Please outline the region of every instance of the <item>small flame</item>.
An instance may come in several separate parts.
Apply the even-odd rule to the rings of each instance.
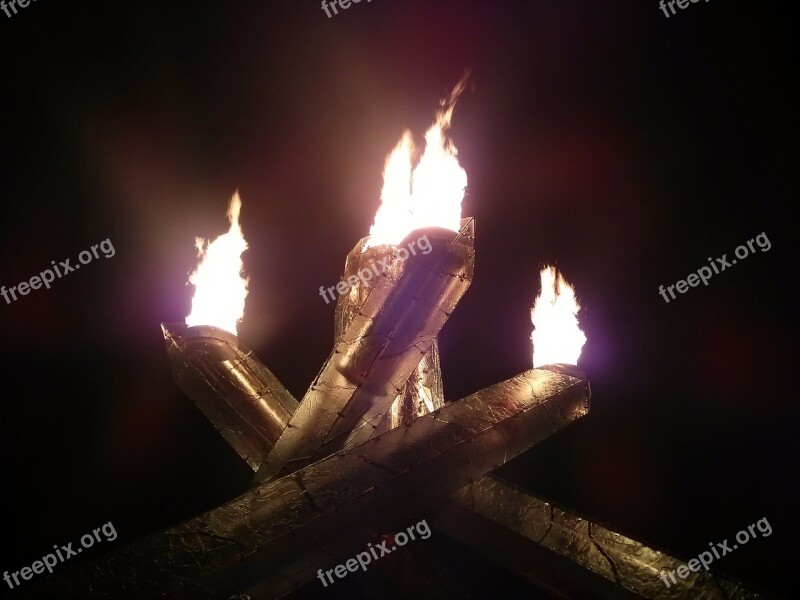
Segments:
[[[199,261],[198,267],[189,277],[189,282],[196,287],[192,303],[192,309],[185,321],[188,326],[206,325],[220,328],[237,335],[237,324],[243,318],[248,281],[243,275],[243,265],[241,256],[248,246],[243,236],[239,221],[241,201],[237,191],[231,199],[227,215],[231,225],[227,233],[221,235],[210,243],[199,237],[195,240]]]
[[[534,329],[531,338],[534,346],[533,361],[534,368],[547,364],[560,363],[576,365],[587,338],[578,325],[577,314],[581,308],[576,299],[574,289],[554,267],[544,267],[540,272],[541,290],[530,313]]]
[[[400,141],[387,159],[384,170],[384,184],[381,196],[381,204],[370,232],[370,237],[364,248],[384,244],[398,245],[411,230],[426,227],[440,227],[456,231],[460,229],[461,207],[467,185],[467,174],[458,162],[458,150],[445,135],[450,126],[457,99],[464,90],[469,74],[466,74],[453,90],[448,99],[442,101],[442,106],[437,112],[435,122],[425,134],[425,148],[416,167],[412,167],[412,158],[415,149],[411,132],[405,131]]]

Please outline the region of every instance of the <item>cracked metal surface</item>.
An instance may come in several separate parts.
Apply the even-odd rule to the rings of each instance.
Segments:
[[[273,597],[282,596],[316,576],[317,569],[339,563],[355,555],[380,532],[395,531],[434,508],[454,492],[587,413],[589,397],[588,382],[565,374],[537,368],[485,389],[348,450],[340,452],[287,476],[262,484],[234,500],[182,524],[129,545],[106,558],[76,566],[29,586],[34,598],[50,598],[56,590],[62,596],[88,598],[222,598],[255,585]]]
[[[359,303],[347,318],[340,317],[339,338],[330,356],[281,435],[258,474],[259,479],[286,474],[345,447],[350,447],[371,437],[380,420],[400,393],[470,284],[474,268],[472,221],[468,221],[462,233],[456,233],[441,229],[423,229],[412,232],[398,247],[376,248],[379,253],[388,253],[389,262]],[[398,251],[426,234],[433,248],[428,255],[419,253],[404,260]]]
[[[731,580],[707,572],[693,573],[685,580],[676,576],[677,583],[667,587],[659,576],[661,569],[672,571],[687,563],[603,526],[557,507],[511,484],[489,475],[475,480],[451,496],[451,501],[462,508],[478,514],[551,551],[641,597],[650,598],[679,598],[707,600],[738,600],[766,598]],[[458,527],[445,525],[447,532]]]
[[[412,372],[408,380],[383,416],[379,418],[379,425],[373,428],[372,437],[444,406],[444,396],[440,368],[438,341],[434,338],[432,345]],[[336,307],[334,344],[338,344],[347,328],[366,302],[376,283],[375,278],[357,280],[347,293],[340,296]],[[364,238],[355,247],[347,257],[341,280],[346,281],[374,265],[380,265],[392,256],[393,250],[391,246],[384,245],[362,250],[368,238]],[[461,223],[464,234],[474,239],[474,220],[465,218]],[[354,445],[352,440],[347,445]]]
[[[384,432],[410,422],[423,415],[439,409],[445,405],[441,376],[438,343],[435,339],[430,349],[424,356],[412,373],[402,391],[392,403],[388,411],[380,418],[372,436],[379,435]],[[348,445],[356,441],[354,437]]]
[[[257,470],[266,458],[298,405],[297,401],[251,351],[241,344],[236,336],[214,327],[205,326],[189,327],[181,323],[161,324],[175,381],[183,392],[196,404],[224,438],[253,470]]]

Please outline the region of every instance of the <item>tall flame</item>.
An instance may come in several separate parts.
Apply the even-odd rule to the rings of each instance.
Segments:
[[[533,343],[533,368],[547,364],[562,363],[576,365],[587,338],[578,325],[577,314],[581,308],[576,299],[574,289],[555,268],[546,266],[540,271],[541,291],[537,297],[531,312],[531,317],[534,328],[531,338]]]
[[[237,335],[237,325],[243,316],[248,283],[248,279],[243,276],[243,266],[241,255],[249,247],[243,236],[239,221],[241,201],[237,191],[231,199],[227,215],[230,222],[230,229],[210,243],[199,237],[195,240],[199,261],[198,267],[189,277],[189,282],[196,287],[192,302],[192,309],[185,321],[187,326],[208,325],[217,327]]]
[[[437,112],[435,122],[425,134],[425,148],[416,167],[412,167],[412,158],[415,149],[411,132],[405,130],[399,143],[388,157],[384,169],[384,184],[381,196],[381,204],[370,232],[370,237],[364,248],[384,244],[398,244],[412,230],[425,227],[440,227],[456,231],[460,229],[461,205],[467,185],[467,174],[458,162],[458,150],[446,136],[458,98],[465,88],[469,73],[456,86]]]

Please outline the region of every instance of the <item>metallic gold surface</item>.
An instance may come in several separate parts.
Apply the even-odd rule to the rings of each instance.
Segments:
[[[66,569],[55,579],[47,579],[30,586],[36,597],[145,598],[161,594],[171,598],[223,598],[254,586],[278,598],[315,577],[319,568],[327,569],[354,556],[379,534],[400,530],[439,505],[450,495],[588,412],[589,390],[586,380],[537,368],[487,388],[346,451],[339,452],[294,473],[259,486],[232,501],[180,525],[127,546],[107,558]]]
[[[180,322],[161,325],[175,381],[185,394],[190,397],[228,442],[253,470],[257,470],[266,457],[299,404],[271,372],[265,367],[251,351],[243,346],[234,335],[214,327],[188,327]]]
[[[385,414],[380,418],[378,426],[373,428],[372,436],[377,435],[445,405],[441,378],[438,343],[435,339]],[[376,284],[376,278],[368,279],[364,278],[356,283],[348,293],[340,296],[337,303],[335,317],[335,344],[339,343],[344,332],[361,309]],[[362,248],[368,239],[364,237],[347,257],[344,271],[341,278],[343,282],[374,265],[381,265],[381,261],[391,258],[394,250],[391,246],[376,246],[362,252]],[[474,219],[462,219],[462,233],[474,240]]]
[[[685,581],[676,575],[677,584],[670,583],[669,588],[658,575],[662,569],[672,571],[687,563],[617,532],[609,528],[561,509],[493,476],[485,476],[475,480],[451,496],[452,504],[483,517],[515,534],[575,563],[581,567],[641,597],[648,598],[678,598],[710,600],[740,600],[766,597],[748,590],[737,583],[707,572],[692,573]],[[465,523],[460,520],[455,522],[448,520],[445,513],[445,519],[433,521],[458,540],[464,538]],[[532,579],[540,584],[548,577],[538,574]],[[480,551],[486,552],[486,546],[482,541],[474,546]],[[494,556],[494,560],[505,561],[504,557]]]
[[[338,340],[331,355],[302,401],[259,473],[260,479],[288,473],[345,447],[350,447],[369,438],[433,343],[436,337],[472,280],[474,264],[471,220],[460,234],[441,229],[414,230],[397,248],[375,248],[382,253],[391,252],[391,259],[375,281],[357,302],[357,311],[351,306],[348,317],[343,316],[344,306],[337,320]],[[403,260],[399,251],[423,236],[427,236],[432,247],[429,254],[416,254]],[[360,243],[353,252],[360,251]]]
[[[433,344],[412,373],[402,391],[392,403],[389,410],[381,417],[378,425],[372,435],[378,435],[388,430],[410,422],[423,415],[443,407],[445,403],[441,376],[438,343],[435,339]]]

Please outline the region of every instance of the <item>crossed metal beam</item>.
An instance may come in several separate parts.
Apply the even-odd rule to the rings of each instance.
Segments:
[[[177,526],[142,539],[98,560],[81,564],[30,587],[31,597],[50,597],[53,593],[84,598],[220,598],[233,597],[272,598],[284,596],[316,577],[317,572],[354,556],[379,534],[397,530],[427,514],[436,527],[544,589],[567,598],[589,593],[604,597],[761,598],[729,580],[698,572],[667,591],[657,574],[662,568],[675,569],[681,561],[544,501],[490,475],[493,470],[587,413],[590,394],[587,378],[574,368],[557,365],[534,369],[451,403],[444,403],[436,337],[471,282],[474,270],[474,222],[466,218],[459,233],[436,229],[416,231],[404,241],[426,236],[432,246],[429,254],[401,254],[402,245],[363,249],[364,239],[349,254],[342,279],[354,283],[337,303],[334,351],[299,404],[264,365],[233,336],[212,327],[162,326],[176,380],[256,474],[254,487],[236,499]],[[413,558],[422,550],[406,549]],[[370,267],[375,277],[362,275]]]

